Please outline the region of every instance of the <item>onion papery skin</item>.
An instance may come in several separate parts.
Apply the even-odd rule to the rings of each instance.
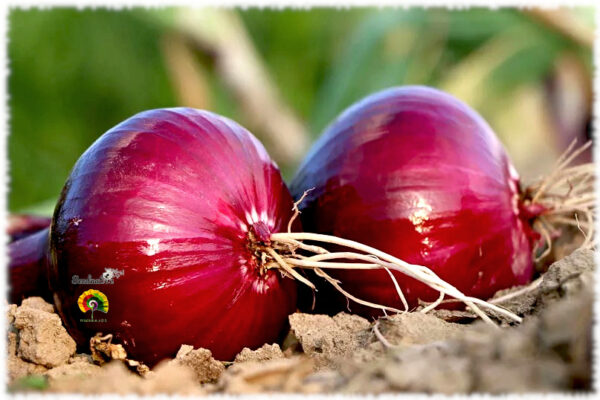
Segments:
[[[133,116],[102,135],[79,159],[66,182],[54,214],[51,228],[49,258],[49,279],[57,308],[70,334],[83,346],[98,332],[115,334],[113,341],[123,344],[130,358],[153,365],[162,358],[174,356],[182,343],[209,349],[217,360],[230,360],[245,347],[255,348],[278,339],[296,305],[296,283],[272,268],[261,275],[258,270],[258,262],[249,248],[249,232],[261,232],[266,241],[271,232],[285,230],[292,213],[292,199],[278,169],[256,138],[233,121],[209,112],[186,108],[149,110]],[[109,308],[106,314],[96,311],[93,319],[106,321],[84,322],[92,317],[78,308],[78,296],[90,289],[98,290],[108,298]],[[112,284],[72,284],[73,276],[99,278],[107,268],[124,271]]]
[[[409,86],[388,89],[369,96],[351,106],[334,121],[315,144],[301,165],[290,187],[296,200],[307,190],[314,188],[300,205],[304,231],[334,235],[367,244],[410,263],[424,265],[466,294],[486,299],[501,289],[528,282],[533,274],[532,244],[536,234],[531,230],[528,219],[521,213],[519,178],[503,147],[488,124],[470,107],[446,93],[427,87]],[[402,309],[402,304],[387,271],[382,270],[330,270],[333,277],[340,280],[343,288],[361,299]],[[415,307],[420,299],[427,302],[435,301],[440,294],[411,278],[394,272],[411,308]],[[347,299],[321,287],[316,304],[333,313],[347,307]],[[379,315],[379,311],[350,302],[351,310],[367,316]]]

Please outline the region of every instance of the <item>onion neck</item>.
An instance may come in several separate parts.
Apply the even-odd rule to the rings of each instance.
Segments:
[[[271,245],[269,235],[270,237],[270,232],[264,223],[259,222],[252,225],[248,231],[247,236],[247,248],[254,260],[257,274],[262,277],[265,276],[268,269],[268,265],[272,258],[268,253],[268,249]]]
[[[546,206],[538,203],[533,203],[528,199],[520,202],[519,205],[519,211],[521,219],[525,220],[531,223],[537,218],[545,213],[549,210]]]

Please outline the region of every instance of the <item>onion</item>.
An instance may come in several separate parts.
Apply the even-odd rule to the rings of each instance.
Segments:
[[[98,332],[114,334],[115,341],[122,343],[131,358],[153,365],[161,359],[175,354],[181,344],[210,349],[216,359],[229,360],[245,347],[255,348],[278,339],[296,305],[296,282],[269,265],[272,259],[266,251],[271,233],[286,229],[292,215],[292,199],[278,169],[259,142],[246,130],[232,121],[208,112],[185,108],[149,110],[130,118],[102,135],[78,160],[65,185],[54,213],[49,235],[36,237],[38,245],[30,248],[32,254],[47,245],[47,272],[40,268],[36,280],[47,275],[57,309],[69,332],[82,347]],[[13,263],[11,279],[25,269],[18,260]],[[14,297],[19,297],[19,285],[13,288]]]
[[[52,301],[52,296],[48,286],[46,273],[47,267],[48,243],[49,229],[47,228],[24,237],[9,244],[9,280],[10,286],[9,297],[10,303],[19,303],[23,298],[35,295],[43,297],[47,300]]]
[[[306,196],[300,207],[304,230],[349,239],[376,248],[408,263],[426,266],[440,278],[467,296],[486,299],[499,290],[529,282],[534,271],[532,252],[540,236],[531,226],[543,216],[573,224],[573,210],[588,210],[594,203],[588,196],[590,188],[588,179],[593,170],[588,166],[572,169],[564,167],[573,157],[563,157],[551,184],[544,182],[526,192],[521,190],[518,176],[503,147],[488,124],[473,110],[452,96],[431,88],[410,86],[381,91],[358,102],[345,111],[330,125],[305,158],[290,187],[295,199]],[[335,270],[330,274],[344,290],[363,300],[395,308],[415,308],[421,301],[439,304],[443,298],[433,284],[426,284],[398,271],[391,272],[381,269]],[[566,182],[569,176],[573,183],[582,183],[575,189],[579,203],[558,203],[548,190]],[[334,306],[327,311],[339,311],[347,306],[347,297],[322,290],[316,305]],[[368,316],[381,314],[382,310],[353,302],[350,310]],[[548,230],[541,227],[540,231],[547,237]]]

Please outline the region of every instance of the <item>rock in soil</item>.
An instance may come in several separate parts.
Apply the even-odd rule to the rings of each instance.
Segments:
[[[136,393],[141,395],[148,394],[173,394],[200,395],[206,393],[197,382],[193,370],[187,367],[168,362],[162,362],[145,378],[131,372],[126,366],[125,362],[117,360],[110,361],[101,367],[80,359],[72,364],[67,364],[50,370],[46,373],[49,385],[48,390],[52,392],[73,392],[89,394],[101,393],[122,394]]]

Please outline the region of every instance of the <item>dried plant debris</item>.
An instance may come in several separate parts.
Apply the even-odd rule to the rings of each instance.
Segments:
[[[127,358],[127,353],[121,344],[112,344],[112,334],[104,335],[103,337],[102,333],[98,333],[90,339],[90,343],[91,359],[95,362],[100,365],[113,360],[123,361],[128,366],[130,370],[134,371],[142,376],[146,375],[150,370],[149,367],[138,361]]]
[[[453,393],[499,393],[591,390],[591,346],[594,252],[579,250],[551,266],[539,281],[529,285],[500,292],[491,300],[523,317],[524,321],[519,326],[494,314],[505,326],[499,329],[474,319],[470,311],[440,310],[396,314],[373,321],[345,313],[333,316],[296,313],[289,316],[290,330],[281,347],[277,344],[267,344],[257,349],[243,349],[231,363],[215,360],[209,350],[182,345],[174,359],[163,361],[152,369],[128,357],[121,344],[112,342],[112,335],[99,334],[90,340],[90,354],[76,354],[74,341],[69,337],[53,307],[40,298],[25,299],[21,306],[8,305],[6,311],[9,391],[14,392],[35,391],[69,393],[168,394],[202,395],[212,393],[348,393],[359,394],[396,392]]]
[[[110,334],[104,336],[100,332],[90,339],[90,347],[92,360],[100,365],[101,365],[112,360],[125,360],[127,357],[127,353],[121,344],[112,344],[112,335]]]

